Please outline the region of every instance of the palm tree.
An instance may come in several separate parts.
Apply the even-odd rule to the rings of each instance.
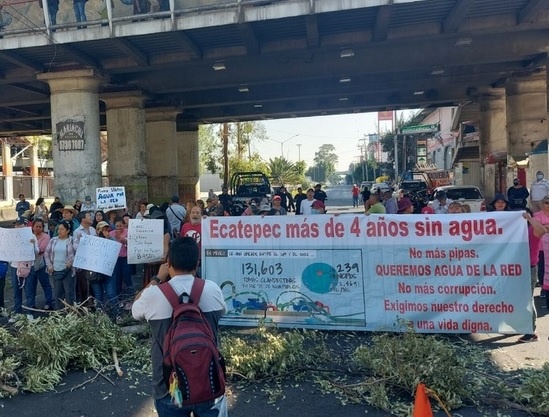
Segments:
[[[269,159],[268,165],[270,172],[270,176],[280,178],[283,184],[297,184],[301,182],[301,176],[298,167],[293,163],[289,161],[282,157],[276,157],[273,159]]]

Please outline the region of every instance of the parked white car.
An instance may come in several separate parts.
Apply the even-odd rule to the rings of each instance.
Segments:
[[[432,206],[435,196],[438,191],[445,191],[448,199],[463,204],[468,204],[471,208],[471,212],[482,212],[486,211],[486,202],[479,188],[471,185],[463,185],[461,186],[443,186],[435,188],[430,198],[428,205]]]
[[[371,188],[371,193],[377,193],[378,189],[381,190],[382,193],[386,191],[392,191],[392,187],[391,187],[386,183],[384,182],[380,182],[382,183],[374,183]]]

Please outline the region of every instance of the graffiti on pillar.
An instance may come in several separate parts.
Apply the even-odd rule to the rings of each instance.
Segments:
[[[81,151],[85,149],[84,125],[85,125],[84,116],[63,120],[57,123],[56,124],[58,147],[59,151]]]

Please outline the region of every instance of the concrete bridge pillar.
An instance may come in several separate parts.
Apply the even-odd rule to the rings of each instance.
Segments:
[[[532,147],[538,144],[542,140],[547,138],[547,90],[546,71],[542,70],[526,77],[518,77],[510,79],[506,85],[507,97],[507,119],[508,141],[508,153],[516,159],[523,159],[526,155],[532,151]]]
[[[483,168],[481,176],[483,192],[487,201],[491,201],[495,194],[499,189],[496,183],[498,168],[496,162],[496,155],[506,153],[507,149],[507,133],[506,126],[507,122],[506,107],[506,94],[504,88],[493,88],[482,91],[479,98],[480,157]]]
[[[126,92],[100,95],[106,106],[106,117],[108,140],[108,167],[109,185],[125,187],[128,210],[134,215],[139,209],[139,201],[144,200],[148,201],[147,162],[145,132],[145,113],[143,107],[144,99],[140,92]]]
[[[2,172],[4,183],[4,199],[10,202],[14,200],[13,191],[13,166],[11,156],[11,144],[2,141]]]
[[[145,117],[146,119],[146,136],[147,170],[149,197],[149,201],[158,204],[167,201],[178,192],[178,151],[176,139],[176,116],[180,112],[173,107],[158,108],[146,109]]]
[[[200,194],[199,179],[200,174],[198,142],[198,125],[188,126],[189,125],[178,126],[176,135],[177,139],[178,155],[178,194],[181,200],[181,204],[185,205],[188,200],[197,200]]]
[[[71,204],[77,199],[82,199],[87,195],[95,195],[96,189],[101,186],[101,163],[99,105],[98,88],[105,79],[92,69],[84,69],[40,74],[36,77],[50,85],[51,99],[52,141],[55,172],[54,190],[64,203]]]

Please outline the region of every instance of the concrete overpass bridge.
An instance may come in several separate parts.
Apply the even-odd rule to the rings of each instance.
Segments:
[[[153,4],[150,13],[134,15],[127,0],[103,3],[91,0],[86,5],[89,18],[85,27],[74,21],[70,7],[62,4],[55,27],[50,24],[49,7],[40,8],[37,2],[6,3],[2,8],[3,35],[0,41],[0,135],[12,136],[53,133],[57,191],[67,202],[88,193],[100,184],[99,129],[109,131],[109,174],[113,184],[126,184],[130,198],[164,198],[175,192],[190,196],[195,192],[198,173],[196,125],[203,123],[305,116],[450,105],[462,106],[500,96],[512,84],[517,95],[531,90],[545,97],[544,119],[547,126],[547,87],[545,66],[549,50],[549,0],[171,0]],[[520,104],[533,102],[524,95]],[[521,118],[516,128],[525,127]],[[525,145],[524,138],[514,142]]]

